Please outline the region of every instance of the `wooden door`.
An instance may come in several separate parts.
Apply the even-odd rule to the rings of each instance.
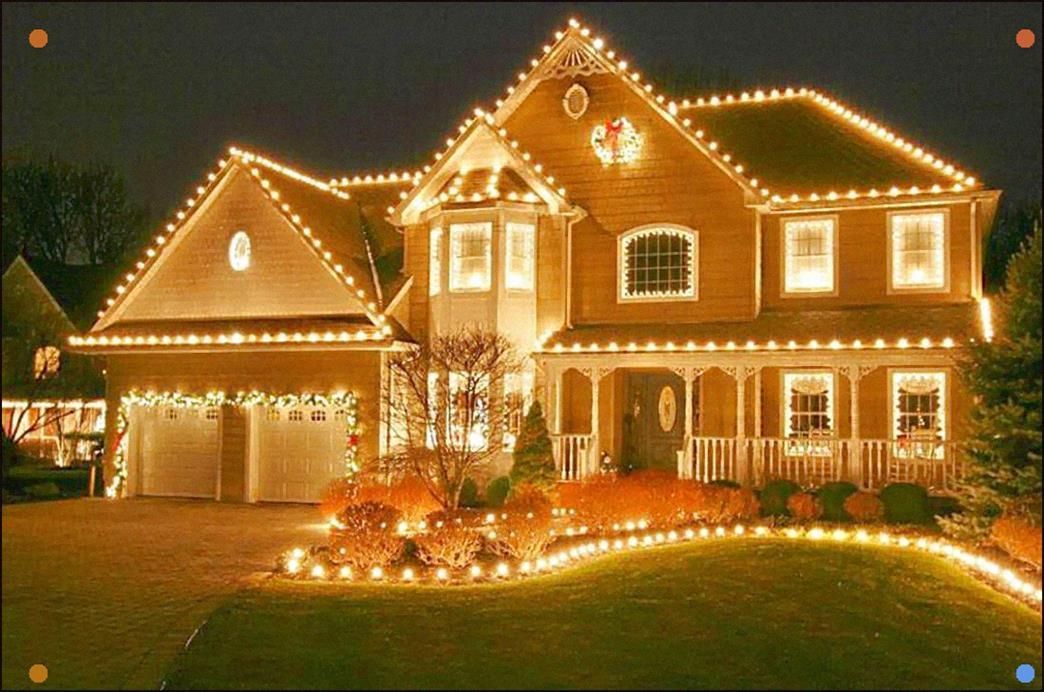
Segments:
[[[683,380],[673,373],[659,372],[628,372],[624,415],[623,446],[621,464],[624,468],[646,468],[673,471],[677,469],[677,452],[682,448],[685,430],[685,388]],[[694,390],[694,431],[698,430],[696,418],[698,414],[698,385]]]

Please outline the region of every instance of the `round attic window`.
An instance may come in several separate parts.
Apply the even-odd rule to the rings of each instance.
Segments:
[[[589,103],[589,96],[587,91],[583,86],[578,83],[573,83],[564,94],[562,102],[564,110],[569,117],[575,120],[581,117],[587,110]]]
[[[250,266],[251,260],[251,243],[249,235],[244,231],[237,231],[232,237],[229,244],[228,253],[229,264],[234,271],[244,271]]]

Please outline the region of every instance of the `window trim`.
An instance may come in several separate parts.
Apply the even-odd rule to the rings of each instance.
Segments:
[[[429,229],[428,264],[429,279],[428,284],[429,297],[434,297],[442,294],[442,267],[443,263],[442,258],[443,238],[444,232],[442,226],[436,226]]]
[[[894,442],[898,440],[898,402],[896,398],[896,384],[895,379],[897,375],[943,375],[943,386],[940,406],[942,443],[951,441],[951,430],[950,401],[952,394],[951,378],[949,369],[945,367],[888,367],[887,372],[887,382],[888,394],[886,398],[888,427],[890,439]]]
[[[821,215],[782,216],[779,221],[780,291],[780,298],[804,298],[837,297],[839,293],[840,269],[840,219],[838,214],[819,214]],[[830,220],[832,224],[832,264],[833,270],[832,289],[826,290],[787,290],[787,223]]]
[[[448,259],[449,264],[448,289],[449,293],[489,293],[493,288],[494,262],[493,264],[494,223],[490,220],[482,220],[478,221],[465,221],[453,222],[449,224]],[[457,265],[459,261],[454,251],[454,230],[462,227],[483,226],[487,237],[487,241],[485,257],[486,264],[485,281],[484,285],[479,287],[455,287],[454,283],[457,272]]]
[[[791,438],[788,433],[789,418],[788,414],[789,394],[786,383],[788,375],[829,375],[831,383],[829,402],[829,417],[832,424],[832,437],[816,438],[826,441],[839,439],[839,422],[837,418],[838,379],[837,374],[834,370],[827,368],[780,368],[779,380],[780,402],[780,427],[779,431],[780,437],[783,441],[811,439],[814,438]]]
[[[538,227],[535,221],[521,221],[509,219],[504,221],[504,268],[503,272],[504,290],[509,293],[516,294],[529,294],[535,292],[536,278],[537,252],[537,241]],[[532,251],[529,260],[529,286],[524,288],[509,286],[509,279],[511,272],[512,246],[512,228],[525,227],[528,231]]]
[[[671,223],[651,223],[632,228],[617,236],[616,296],[618,304],[642,303],[677,302],[695,302],[699,300],[699,258],[700,254],[699,239],[699,231],[683,225]],[[624,256],[625,246],[628,239],[642,232],[655,229],[661,229],[688,235],[692,243],[692,295],[685,295],[667,296],[661,295],[639,296],[624,296]]]
[[[949,207],[920,207],[886,212],[886,295],[926,293],[930,294],[943,294],[951,292],[951,223]],[[936,214],[943,214],[943,281],[941,286],[921,286],[907,287],[894,285],[893,267],[894,263],[893,232],[893,218],[897,216],[908,216],[920,214]]]

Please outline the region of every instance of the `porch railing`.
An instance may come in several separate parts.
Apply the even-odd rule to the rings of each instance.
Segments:
[[[593,446],[593,434],[558,434],[551,435],[553,455],[560,480],[567,481],[579,480],[592,473],[593,465],[592,454]]]
[[[838,480],[848,480],[866,489],[878,489],[891,482],[910,482],[949,492],[965,473],[965,462],[956,442],[912,442],[878,439],[820,439],[692,437],[678,453],[678,472],[680,477],[690,477],[704,482],[725,479],[761,485],[773,479],[788,479],[803,485],[815,485]]]

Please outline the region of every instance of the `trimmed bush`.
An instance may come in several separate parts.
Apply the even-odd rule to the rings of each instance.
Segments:
[[[497,555],[522,560],[530,560],[538,558],[555,539],[551,534],[552,510],[551,502],[538,487],[526,483],[517,487],[503,508],[507,518],[497,528],[494,534],[489,540],[489,550]]]
[[[757,516],[759,512],[759,500],[752,490],[744,488],[735,488],[724,486],[715,486],[709,484],[703,487],[703,493],[701,497],[703,508],[698,514],[702,520],[712,523],[727,523],[742,520],[748,520]]]
[[[844,501],[851,495],[857,492],[858,488],[855,484],[845,481],[825,483],[817,492],[817,496],[822,506],[822,517],[829,521],[845,521],[849,519],[844,510]]]
[[[823,514],[823,508],[819,499],[810,493],[800,492],[790,496],[787,501],[787,509],[791,516],[800,521],[813,521],[818,518]]]
[[[427,533],[415,536],[413,540],[416,546],[416,556],[424,563],[430,565],[442,565],[453,568],[460,568],[469,565],[482,547],[482,538],[476,527],[476,517],[471,512],[450,511],[448,512],[435,512],[428,515],[427,520],[429,528]]]
[[[428,491],[423,481],[414,476],[406,476],[390,485],[366,480],[342,478],[335,479],[328,484],[319,506],[320,513],[325,517],[335,517],[349,505],[376,502],[396,508],[402,515],[401,519],[413,524],[423,519],[427,514],[440,508],[439,504]]]
[[[540,403],[534,400],[525,416],[513,453],[513,465],[510,472],[510,480],[515,484],[527,483],[547,491],[554,487],[557,476],[550,437]]]
[[[505,475],[494,479],[486,486],[486,504],[491,507],[502,507],[511,489],[511,479]]]
[[[946,496],[929,496],[928,501],[930,514],[934,517],[939,516],[946,517],[961,512],[961,505],[957,498]]]
[[[479,498],[477,483],[471,478],[466,478],[462,484],[459,499],[459,506],[466,508],[474,508],[479,506]]]
[[[788,480],[774,480],[765,484],[759,495],[762,516],[787,516],[787,502],[789,497],[801,491],[800,485]]]
[[[884,517],[884,506],[880,499],[872,493],[863,491],[858,491],[845,498],[843,505],[844,512],[857,522],[867,523],[880,522]]]
[[[932,522],[932,517],[929,507],[927,490],[921,486],[909,483],[892,483],[883,488],[880,494],[880,499],[884,506],[885,520],[890,523],[902,523],[925,524]]]
[[[393,507],[377,502],[370,501],[348,506],[337,515],[339,527],[330,529],[330,546],[331,560],[358,569],[365,570],[375,566],[386,566],[399,558],[403,551],[405,540],[396,532],[402,514]]]
[[[991,528],[991,539],[995,544],[1014,558],[1032,565],[1040,571],[1042,564],[1042,528],[1026,517],[1003,515],[994,522]]]

